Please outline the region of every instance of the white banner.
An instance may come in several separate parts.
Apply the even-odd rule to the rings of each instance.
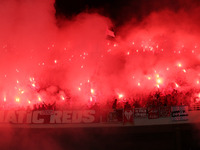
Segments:
[[[171,116],[173,121],[174,121],[188,120],[188,106],[172,106],[171,109]]]

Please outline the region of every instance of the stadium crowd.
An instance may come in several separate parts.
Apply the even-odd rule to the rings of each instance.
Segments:
[[[111,109],[132,108],[139,108],[143,107],[144,108],[151,107],[172,106],[179,106],[183,105],[185,106],[189,106],[189,107],[195,104],[197,105],[200,104],[200,94],[198,90],[191,90],[186,92],[180,91],[174,89],[172,92],[165,93],[160,91],[157,91],[145,96],[143,95],[139,95],[135,97],[131,98],[119,98],[113,97],[112,100],[108,100],[104,103],[100,103],[96,101],[91,102],[89,100],[87,104],[85,104],[81,105],[73,103],[73,101],[69,99],[68,101],[63,104],[56,104],[56,101],[52,104],[38,103],[33,106],[33,110],[50,110],[48,109],[55,110],[78,109]]]
[[[200,104],[200,91],[195,89],[194,89],[187,91],[179,91],[175,89],[170,92],[168,92],[156,91],[147,95],[138,95],[131,98],[125,98],[113,97],[109,99],[102,102],[96,100],[92,101],[88,100],[88,102],[84,103],[80,103],[77,101],[73,101],[73,99],[69,98],[64,102],[60,103],[61,102],[54,101],[53,103],[41,102],[26,106],[20,106],[15,110],[70,110],[74,109],[78,110],[78,109],[82,110],[87,109],[102,109],[100,110],[112,109],[133,108],[143,108],[152,107],[173,106],[180,106],[182,105],[191,107],[191,106]],[[4,107],[6,106],[1,105],[0,109],[2,110],[9,109],[9,107]]]

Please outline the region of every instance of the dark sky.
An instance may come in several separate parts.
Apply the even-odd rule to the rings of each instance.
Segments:
[[[97,12],[112,19],[112,20],[116,26],[118,26],[122,25],[127,21],[134,17],[135,18],[139,21],[149,14],[154,11],[158,11],[166,9],[169,9],[173,11],[177,11],[181,9],[189,9],[193,7],[194,6],[199,4],[199,0],[56,0],[55,6],[57,15],[63,15],[70,19],[73,16],[79,13],[84,11],[91,12]]]

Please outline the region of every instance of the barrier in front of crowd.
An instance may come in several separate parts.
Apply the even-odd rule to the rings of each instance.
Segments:
[[[97,110],[93,109],[89,110],[41,110],[30,111],[20,110],[16,111],[12,110],[0,110],[0,125],[6,125],[8,124],[14,126],[24,125],[32,127],[36,126],[39,127],[66,127],[70,126],[71,127],[82,126],[86,127],[95,126],[124,126],[128,125],[132,126],[155,125],[167,124],[188,123],[196,123],[200,122],[199,118],[200,113],[199,109],[192,109],[187,106],[166,106],[160,107],[153,106],[146,108],[135,108],[121,109],[101,110]]]

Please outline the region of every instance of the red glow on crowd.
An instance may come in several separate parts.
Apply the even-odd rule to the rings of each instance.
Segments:
[[[97,14],[92,14],[82,13],[78,15],[72,20],[57,20],[61,22],[59,28],[56,23],[54,4],[54,0],[42,1],[37,0],[34,2],[27,1],[21,2],[25,7],[18,7],[10,1],[6,1],[1,6],[0,18],[1,17],[0,34],[0,89],[0,107],[3,109],[9,109],[21,107],[32,107],[36,104],[43,102],[51,104],[55,103],[59,105],[70,107],[82,106],[89,103],[107,104],[107,101],[112,101],[116,98],[118,99],[140,101],[141,105],[148,102],[148,97],[155,96],[155,93],[159,92],[161,97],[167,97],[167,95],[174,95],[175,90],[181,98],[177,98],[177,103],[183,103],[182,99],[188,99],[188,94],[192,99],[200,90],[199,84],[200,76],[200,46],[199,27],[196,26],[196,18],[181,12],[173,12],[163,11],[151,14],[136,26],[130,23],[120,28],[116,35],[110,29],[112,26],[110,19]],[[178,18],[181,18],[183,23],[177,24]],[[18,13],[13,12],[13,8],[19,9]],[[22,18],[16,22],[16,18]],[[185,100],[185,103],[193,103]],[[13,7],[8,6],[7,4],[13,5]],[[187,29],[184,24],[188,24]]]

